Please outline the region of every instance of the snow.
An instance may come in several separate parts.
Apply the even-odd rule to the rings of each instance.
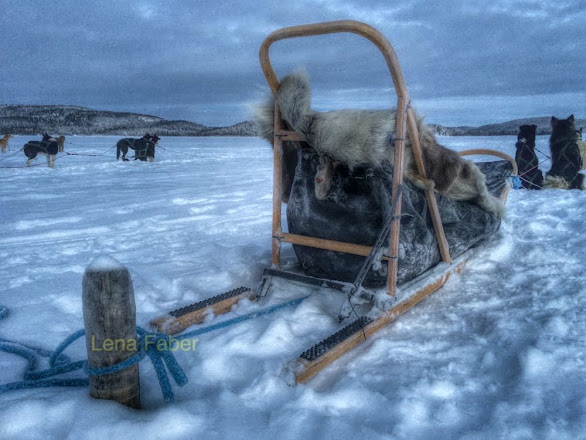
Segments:
[[[175,354],[190,380],[185,387],[174,387],[176,403],[165,405],[152,367],[146,360],[140,364],[143,411],[130,410],[113,402],[93,400],[85,388],[51,388],[16,391],[0,395],[0,438],[170,438],[372,438],[461,439],[528,438],[586,439],[586,351],[585,278],[586,193],[577,191],[516,191],[509,194],[508,214],[496,236],[478,249],[461,274],[453,277],[437,292],[308,382],[296,387],[287,386],[283,368],[309,347],[340,327],[335,320],[344,296],[324,290],[293,307],[200,336],[195,351]],[[11,168],[25,165],[25,155],[16,152],[30,137],[17,136],[9,141],[10,151],[0,157],[0,262],[0,304],[8,307],[11,313],[0,322],[0,337],[52,349],[73,332],[83,327],[81,304],[81,280],[86,267],[97,258],[100,266],[111,265],[101,254],[118,261],[129,269],[134,284],[138,325],[146,327],[149,320],[180,306],[244,285],[256,287],[263,269],[271,265],[272,161],[269,145],[257,138],[163,138],[154,163],[115,161],[114,136],[68,137],[65,151],[103,156],[63,156],[52,170],[41,157],[32,168]],[[514,155],[515,136],[501,137],[441,137],[441,143],[454,148],[494,148]],[[233,308],[233,316],[312,292],[308,288],[277,283],[265,305],[244,301]],[[26,362],[12,355],[0,352],[0,384],[20,380]],[[80,339],[65,352],[74,360],[85,358],[85,346]],[[291,247],[283,247],[283,260],[287,265],[295,261]],[[537,148],[547,153],[547,137],[539,136]]]
[[[103,254],[99,255],[92,260],[87,267],[86,271],[93,272],[106,272],[116,270],[124,270],[124,265],[115,259],[108,255]]]

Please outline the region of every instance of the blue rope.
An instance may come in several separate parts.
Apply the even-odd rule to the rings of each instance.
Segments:
[[[27,361],[27,367],[23,375],[24,381],[0,385],[0,394],[9,391],[31,388],[43,387],[66,386],[87,386],[90,381],[86,378],[77,379],[63,378],[50,378],[53,376],[66,373],[81,368],[86,361],[70,362],[68,357],[60,354],[55,355],[53,364],[50,363],[51,368],[41,371],[36,371],[38,356],[45,357],[50,357],[52,353],[46,350],[11,341],[4,339],[0,339],[0,351],[15,354],[23,358]]]
[[[512,179],[513,189],[517,190],[522,188],[522,185],[520,177],[516,175],[511,176]]]
[[[78,330],[66,338],[54,351],[50,351],[16,342],[0,338],[0,351],[17,355],[25,359],[28,364],[23,376],[23,381],[0,385],[0,394],[10,391],[33,388],[46,387],[80,387],[89,385],[89,378],[53,378],[57,376],[81,369],[89,376],[97,376],[119,372],[139,362],[147,355],[151,361],[157,376],[165,402],[174,402],[174,394],[169,377],[169,373],[177,385],[184,386],[189,380],[170,349],[172,342],[188,339],[258,317],[270,314],[282,309],[297,305],[308,297],[305,296],[203,328],[192,331],[176,337],[171,337],[167,334],[147,331],[137,326],[138,342],[137,340],[138,352],[124,361],[108,367],[97,368],[89,367],[86,359],[73,362],[62,352],[71,344],[85,335],[85,330]],[[41,371],[36,371],[39,356],[49,358],[49,368]],[[0,304],[0,320],[5,318],[8,314],[8,309]]]
[[[302,297],[261,310],[244,315],[213,325],[180,335],[177,339],[183,339],[190,338],[216,330],[265,315],[270,314],[282,309],[298,305],[310,295]]]

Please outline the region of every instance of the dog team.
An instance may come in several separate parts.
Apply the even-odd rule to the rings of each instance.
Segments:
[[[64,152],[65,136],[53,137],[43,132],[41,141],[33,140],[27,142],[21,150],[27,158],[26,166],[30,167],[32,161],[40,155],[46,156],[48,168],[49,167],[54,169],[58,153]],[[148,160],[153,162],[155,157],[155,148],[160,138],[157,134],[152,136],[147,133],[141,138],[128,138],[120,139],[117,143],[117,160],[122,155],[123,161],[128,161],[126,155],[129,148],[135,151],[134,159],[144,161]],[[6,153],[8,142],[13,136],[6,133],[0,141],[0,145],[2,153]]]

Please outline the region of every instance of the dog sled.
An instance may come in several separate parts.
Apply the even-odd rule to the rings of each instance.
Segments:
[[[403,179],[405,156],[405,141],[408,136],[419,175],[425,179],[427,175],[423,161],[416,117],[409,104],[409,97],[396,54],[388,41],[374,28],[356,21],[336,21],[285,28],[275,31],[265,39],[260,49],[261,66],[269,86],[275,97],[273,129],[271,135],[274,151],[273,184],[272,267],[265,270],[257,289],[242,287],[178,309],[150,322],[157,331],[173,334],[204,321],[208,314],[220,315],[228,312],[242,299],[258,300],[268,295],[275,286],[311,286],[315,289],[332,289],[342,292],[345,299],[338,316],[339,322],[346,321],[354,313],[358,317],[332,335],[319,341],[285,366],[290,383],[304,383],[333,362],[443,286],[452,274],[459,272],[474,253],[474,247],[492,235],[499,228],[500,220],[476,205],[452,200],[438,195],[429,187],[422,191]],[[364,167],[341,171],[334,181],[334,197],[317,201],[312,190],[319,159],[303,135],[288,128],[281,115],[277,98],[280,84],[270,62],[269,47],[279,40],[340,32],[353,33],[370,40],[381,52],[388,68],[397,94],[393,166],[381,170]],[[467,150],[461,155],[496,155],[502,160],[480,164],[490,191],[504,201],[511,186],[510,176],[517,173],[514,159],[496,150]],[[297,163],[290,193],[286,195],[288,228],[282,225],[282,206],[284,202],[286,157],[283,148],[294,144]],[[284,243],[292,244],[300,265],[294,268],[281,268],[281,249]],[[369,303],[372,309],[361,317],[355,312],[355,304]],[[379,288],[365,290],[362,286]]]

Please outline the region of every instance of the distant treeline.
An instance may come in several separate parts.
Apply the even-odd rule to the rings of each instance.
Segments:
[[[252,122],[243,122],[227,127],[209,127],[189,121],[177,120],[166,120],[155,116],[129,113],[94,110],[82,107],[68,106],[38,106],[0,105],[0,133],[5,133],[27,135],[36,135],[44,132],[63,135],[129,135],[134,136],[146,133],[156,133],[160,136],[256,136],[256,131]]]
[[[209,127],[185,120],[168,120],[154,116],[133,113],[102,111],[82,107],[68,106],[0,105],[0,134],[7,133],[17,135],[37,135],[44,132],[62,135],[118,135],[137,136],[146,133],[156,133],[161,136],[257,136],[254,123],[248,120],[228,127]],[[466,136],[517,135],[520,124],[537,124],[537,135],[551,134],[550,116],[520,119],[477,127],[462,126],[456,127],[447,127],[436,124],[429,124],[438,135]],[[586,120],[577,118],[576,127],[586,126]]]
[[[440,125],[430,124],[438,134],[452,136],[489,136],[512,135],[517,135],[519,131],[519,127],[526,124],[528,125],[535,124],[537,127],[537,135],[547,135],[551,134],[551,116],[545,116],[541,117],[533,117],[513,120],[501,123],[485,125],[477,127],[462,126],[458,127],[444,127]],[[586,119],[576,119],[575,125],[578,127],[586,126]],[[566,118],[568,115],[557,116]]]

